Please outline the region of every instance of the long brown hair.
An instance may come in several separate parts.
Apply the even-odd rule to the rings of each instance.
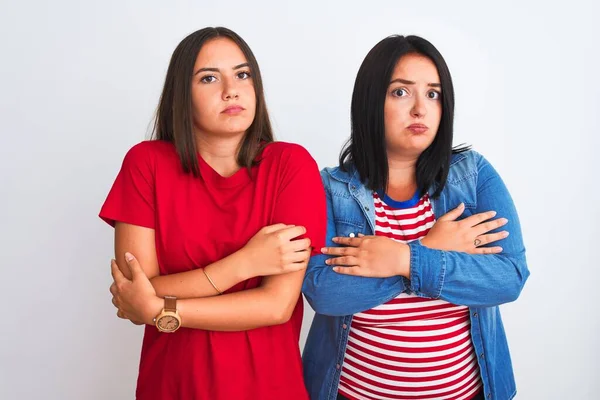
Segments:
[[[156,114],[152,138],[156,140],[164,140],[174,144],[185,172],[200,177],[195,136],[193,129],[193,120],[191,86],[193,77],[193,71],[197,56],[204,44],[213,39],[221,37],[229,38],[236,43],[246,57],[252,76],[256,99],[256,110],[254,119],[243,138],[237,156],[237,161],[240,166],[249,168],[255,164],[256,157],[262,149],[263,145],[274,140],[269,117],[264,96],[262,80],[259,67],[253,53],[246,42],[236,33],[224,27],[208,27],[192,33],[182,40],[173,52],[168,69]]]

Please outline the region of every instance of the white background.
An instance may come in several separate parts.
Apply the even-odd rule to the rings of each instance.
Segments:
[[[456,143],[470,143],[493,163],[507,183],[519,211],[532,274],[518,302],[502,307],[521,399],[598,399],[600,366],[597,241],[599,234],[598,192],[599,106],[598,6],[591,1],[464,2],[340,1],[307,1],[268,6],[256,1],[100,1],[2,1],[0,8],[0,295],[3,304],[0,331],[0,399],[133,399],[142,330],[117,318],[109,294],[113,231],[96,216],[129,147],[146,138],[171,53],[182,38],[201,27],[223,25],[236,31],[250,44],[261,66],[269,108],[278,139],[304,144],[322,167],[335,165],[340,148],[349,133],[349,106],[354,79],[360,63],[371,47],[389,33],[418,34],[432,41],[446,58],[454,78],[456,94]],[[301,345],[313,314],[307,311]]]

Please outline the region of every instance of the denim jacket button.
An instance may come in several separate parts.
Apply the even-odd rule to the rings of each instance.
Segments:
[[[492,396],[491,392],[490,394],[489,392],[487,395],[487,398],[491,398]]]
[[[340,364],[336,364],[336,369],[339,370],[340,370],[341,367]]]
[[[365,210],[368,211],[370,210],[369,207],[365,206]]]
[[[342,327],[344,330],[347,329],[347,324],[344,323],[342,326]]]
[[[477,318],[478,316],[477,312],[473,312],[473,317]]]
[[[484,353],[481,353],[480,356],[480,358],[484,358]]]
[[[356,190],[356,186],[355,185],[351,185],[351,189],[354,190]]]
[[[354,238],[355,236],[355,234],[354,233],[350,233],[348,236],[351,238]]]

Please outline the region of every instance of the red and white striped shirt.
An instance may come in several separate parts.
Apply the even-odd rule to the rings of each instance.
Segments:
[[[355,314],[351,325],[338,392],[351,400],[374,399],[423,399],[467,400],[474,397],[481,388],[478,365],[470,334],[470,321],[468,307],[455,305],[442,300],[419,297],[413,294],[402,293],[394,299],[365,312]],[[376,221],[375,234],[385,236],[404,243],[424,237],[435,223],[435,219],[428,196],[417,196],[407,202],[396,202],[384,195],[374,194]]]

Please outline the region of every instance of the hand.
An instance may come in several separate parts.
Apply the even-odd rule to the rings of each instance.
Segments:
[[[364,236],[359,234],[358,238],[336,237],[332,239],[335,243],[347,246],[348,247],[326,247],[321,249],[322,253],[329,255],[341,256],[325,260],[327,265],[334,265],[333,270],[338,273],[342,274],[369,277],[383,277],[402,276],[409,277],[410,271],[410,251],[407,245],[397,242],[392,239],[381,236]]]
[[[114,281],[109,290],[113,296],[113,305],[118,308],[117,315],[121,318],[128,319],[137,324],[145,323],[152,324],[155,316],[159,314],[162,308],[163,302],[156,294],[154,289],[135,257],[129,253],[125,253],[125,257],[132,276],[132,280],[127,279],[122,273],[114,260],[111,261],[111,271]]]
[[[241,250],[245,255],[244,259],[250,260],[251,276],[264,276],[282,274],[302,270],[306,268],[311,254],[310,239],[307,238],[295,240],[291,240],[306,233],[306,228],[299,226],[280,224],[263,227],[259,232],[255,234]]]
[[[494,254],[502,252],[503,248],[498,246],[492,247],[479,247],[505,238],[509,235],[508,231],[504,231],[489,234],[487,233],[506,224],[508,220],[504,218],[488,221],[496,215],[496,211],[491,211],[472,215],[460,221],[455,221],[464,211],[464,204],[461,203],[458,207],[450,211],[438,219],[426,236],[420,241],[424,246],[435,249],[449,251],[455,251],[473,254]]]

